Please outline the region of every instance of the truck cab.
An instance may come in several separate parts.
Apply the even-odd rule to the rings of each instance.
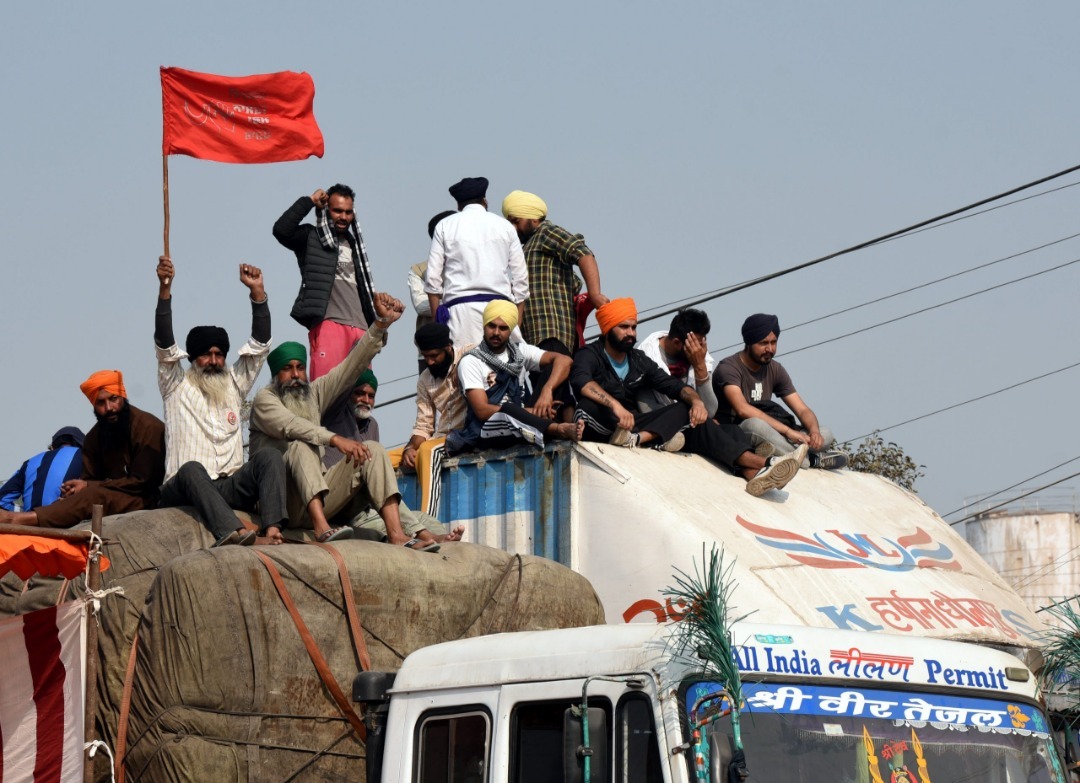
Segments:
[[[702,674],[701,661],[674,648],[669,627],[633,624],[494,635],[430,646],[409,655],[396,675],[370,672],[358,675],[353,697],[365,703],[369,726],[367,770],[371,783],[606,781],[649,783],[702,780],[727,783],[736,751],[728,685]],[[808,783],[958,783],[965,780],[986,783],[1067,783],[1035,678],[1019,659],[993,648],[956,642],[806,627],[741,622],[731,632],[742,677],[741,740],[750,780]]]

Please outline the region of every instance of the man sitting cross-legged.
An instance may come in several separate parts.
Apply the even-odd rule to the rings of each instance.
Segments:
[[[709,418],[705,406],[697,393],[681,381],[665,372],[636,347],[637,308],[631,298],[613,300],[596,311],[602,336],[576,353],[570,382],[578,403],[576,417],[586,423],[585,439],[606,441],[614,445],[629,447],[658,446],[666,451],[684,451],[702,455],[743,476],[747,481],[746,492],[758,497],[770,489],[784,487],[797,472],[805,449],[797,456],[764,458],[753,451],[748,437],[735,426],[723,428]],[[635,413],[636,399],[646,392],[659,392],[675,402],[646,413]]]
[[[376,320],[339,366],[309,384],[306,373],[307,351],[300,343],[286,342],[272,352],[268,360],[274,381],[255,395],[251,418],[251,449],[253,455],[268,449],[283,453],[290,484],[286,499],[290,524],[295,527],[312,526],[320,543],[353,537],[352,527],[331,528],[327,521],[354,504],[376,508],[386,528],[389,543],[427,549],[421,540],[411,538],[403,532],[399,512],[400,495],[392,467],[382,446],[373,441],[361,442],[338,435],[318,424],[326,410],[349,389],[382,347],[387,328],[400,317],[405,305],[386,294],[375,295]],[[326,471],[322,461],[324,448],[332,445],[345,455],[345,459]]]
[[[543,448],[545,437],[579,442],[584,428],[580,423],[559,423],[554,421],[554,390],[567,379],[572,362],[569,357],[522,343],[511,343],[510,336],[518,321],[518,307],[506,300],[492,300],[485,308],[483,314],[483,341],[460,359],[458,370],[461,386],[469,406],[464,427],[449,433],[446,439],[447,453],[454,454],[471,449],[504,448],[524,441]],[[525,380],[528,373],[552,365],[546,384],[536,393],[531,409],[525,408]]]

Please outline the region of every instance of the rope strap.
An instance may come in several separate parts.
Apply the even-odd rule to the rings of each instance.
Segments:
[[[272,559],[256,549],[254,553],[263,563],[281,599],[289,613],[300,635],[311,660],[324,685],[330,693],[340,712],[349,722],[360,740],[366,742],[366,727],[341,690],[315,640],[302,618]]]

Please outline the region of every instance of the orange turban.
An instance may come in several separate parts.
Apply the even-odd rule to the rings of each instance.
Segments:
[[[612,300],[599,308],[596,312],[597,321],[602,333],[606,335],[613,327],[625,321],[637,318],[637,309],[633,298],[621,298]]]
[[[122,373],[118,370],[103,370],[93,374],[84,382],[80,385],[80,389],[92,404],[96,403],[98,393],[102,390],[127,398],[126,390],[124,386]]]

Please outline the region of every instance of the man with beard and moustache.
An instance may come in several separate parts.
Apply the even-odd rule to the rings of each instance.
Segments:
[[[94,505],[102,505],[105,516],[156,507],[165,469],[165,426],[158,418],[129,404],[121,371],[103,370],[90,376],[79,388],[92,404],[97,422],[83,440],[81,478],[66,481],[61,488],[62,497],[54,503],[25,512],[0,512],[0,522],[54,528],[69,528],[91,517]]]
[[[506,300],[492,300],[483,310],[484,340],[461,358],[457,371],[468,405],[464,427],[450,432],[446,440],[447,453],[452,455],[471,449],[507,448],[524,442],[543,448],[545,438],[575,441],[582,440],[583,423],[555,422],[554,390],[567,379],[572,363],[569,357],[522,343],[513,343],[510,338],[518,320],[518,307]],[[547,383],[535,393],[530,408],[525,407],[525,382],[528,373],[551,365]]]
[[[716,417],[718,421],[735,423],[744,431],[773,445],[777,453],[786,454],[804,446],[810,449],[802,467],[826,469],[839,469],[847,466],[848,458],[844,452],[834,448],[836,440],[829,430],[820,426],[818,418],[797,393],[788,373],[775,359],[780,331],[777,315],[758,313],[748,317],[742,326],[743,350],[724,359],[717,366],[712,382],[719,404]],[[774,395],[782,400],[787,409],[772,400]]]
[[[758,497],[770,489],[784,487],[797,473],[805,448],[793,455],[764,458],[753,451],[748,437],[734,425],[722,426],[710,419],[699,395],[691,388],[662,369],[642,351],[636,348],[637,309],[633,299],[625,298],[611,301],[596,311],[602,336],[575,354],[570,382],[578,402],[576,417],[585,423],[585,439],[627,447],[656,446],[665,451],[684,451],[704,456],[747,479],[747,492]],[[636,399],[644,392],[656,392],[678,401],[645,413],[636,413]]]
[[[216,326],[199,326],[189,330],[184,351],[179,348],[172,332],[171,287],[175,279],[175,268],[170,258],[161,256],[156,270],[159,282],[154,338],[158,368],[158,384],[164,403],[167,438],[166,481],[161,490],[161,506],[194,506],[202,523],[215,538],[214,546],[255,543],[256,533],[245,528],[233,510],[259,511],[265,543],[281,543],[280,526],[287,516],[285,505],[285,468],[280,453],[269,451],[255,455],[245,464],[240,412],[243,402],[261,370],[270,347],[271,320],[261,269],[241,263],[240,280],[250,293],[252,312],[251,338],[238,350],[238,359],[230,369],[225,366],[230,341],[225,330]],[[180,363],[188,357],[191,366],[185,371]]]
[[[379,424],[372,414],[379,381],[369,367],[356,380],[346,399],[345,416],[337,416],[331,421],[323,421],[324,426],[335,433],[357,441],[381,441]],[[344,458],[344,454],[335,448],[327,447],[322,461],[326,468],[330,468]]]
[[[354,516],[362,509],[374,506],[384,524],[389,543],[427,551],[436,551],[433,538],[427,542],[404,534],[399,511],[400,495],[392,466],[382,446],[374,441],[362,442],[332,432],[319,424],[327,409],[346,393],[359,373],[364,371],[385,342],[387,328],[403,314],[405,305],[387,294],[375,295],[376,318],[368,331],[338,366],[320,378],[309,382],[306,373],[307,353],[301,344],[287,341],[272,352],[268,360],[274,381],[255,395],[251,418],[251,449],[253,456],[268,451],[283,454],[289,480],[288,505],[290,528],[312,527],[320,543],[354,537],[352,527],[331,528],[328,520],[339,515]],[[324,449],[331,446],[343,453],[346,458],[327,471],[322,464]]]
[[[310,359],[307,376],[313,381],[339,364],[375,318],[373,283],[365,243],[354,213],[355,192],[344,184],[335,184],[327,190],[318,189],[310,196],[301,196],[273,225],[273,236],[282,245],[295,253],[301,276],[301,286],[290,315],[309,331]],[[317,210],[315,225],[301,223],[313,207]]]
[[[445,456],[445,439],[449,433],[464,426],[466,417],[467,403],[461,388],[457,370],[460,359],[473,345],[453,347],[448,326],[444,324],[428,323],[419,327],[413,339],[427,368],[418,376],[416,392],[416,414],[413,431],[408,442],[402,447],[390,450],[389,454],[394,466],[417,473],[421,497],[421,511],[436,517],[439,513],[442,462]]]

